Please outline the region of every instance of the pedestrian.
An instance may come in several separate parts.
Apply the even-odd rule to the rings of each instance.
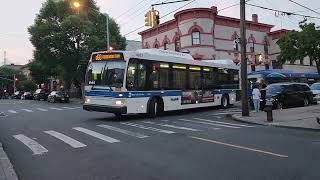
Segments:
[[[252,92],[252,97],[254,105],[254,109],[257,113],[259,111],[260,107],[260,103],[261,95],[260,90],[259,90],[257,85],[255,83],[254,88]]]
[[[266,89],[267,85],[263,79],[261,82],[261,87],[260,91],[261,95],[261,99],[260,110],[264,110],[266,103]]]

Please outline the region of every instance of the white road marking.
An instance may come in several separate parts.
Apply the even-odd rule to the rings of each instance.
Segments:
[[[37,108],[37,110],[41,111],[45,111],[44,112],[49,110],[41,108]]]
[[[62,107],[60,108],[72,110],[76,108],[68,107]]]
[[[135,127],[148,130],[159,132],[169,134],[174,134],[175,132],[167,130],[160,129],[151,127],[149,127],[137,124],[129,123],[120,123],[122,124]]]
[[[206,139],[198,137],[195,137],[191,136],[191,138],[203,141],[226,146],[240,149],[256,152],[260,153],[274,156],[284,158],[288,158],[288,156],[286,155],[279,154],[275,153],[262,150],[246,147],[244,146],[236,145],[228,143],[221,142],[213,140]]]
[[[102,125],[98,125],[96,126],[100,127],[110,130],[118,132],[124,134],[135,137],[140,138],[145,138],[150,137],[139,133],[138,133],[126,130],[111,126],[107,125],[100,124]]]
[[[20,109],[27,112],[34,112],[32,110],[26,109]]]
[[[195,119],[207,122],[217,123],[220,124],[228,125],[237,126],[244,127],[248,127],[251,128],[256,126],[254,126],[245,125],[239,124],[229,123],[218,121],[209,120],[200,118],[193,118]]]
[[[209,125],[223,127],[232,128],[237,129],[242,127],[240,127],[230,126],[221,124],[211,123],[201,121],[197,121],[184,119],[179,119],[177,120],[190,122],[204,124]]]
[[[8,112],[15,114],[19,113],[18,112],[13,110],[8,110]]]
[[[111,137],[101,134],[91,130],[80,127],[73,127],[75,128],[71,128],[76,130],[82,132],[86,134],[94,137],[107,142],[110,143],[120,142],[120,141]]]
[[[44,147],[38,143],[34,140],[22,134],[18,134],[20,135],[14,135],[13,137],[21,142],[25,145],[32,151],[34,155],[40,155],[48,152],[48,150]]]
[[[160,124],[148,121],[144,121],[143,123],[157,125],[159,126],[173,128],[182,130],[195,131],[199,131],[201,130],[185,127],[172,125],[168,124],[164,124],[160,123]]]
[[[62,110],[63,110],[63,109],[52,107],[50,107],[50,109],[55,110],[60,110],[58,111]]]
[[[66,143],[67,145],[68,143],[71,147],[76,148],[86,147],[86,145],[76,140],[61,133],[55,131],[49,130],[51,131],[44,131],[45,133],[50,135]]]

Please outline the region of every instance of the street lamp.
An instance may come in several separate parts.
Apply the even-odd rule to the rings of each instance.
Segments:
[[[107,30],[107,50],[110,50],[108,49],[112,50],[114,48],[110,47],[110,43],[109,30],[109,18],[108,14],[103,14],[106,16]],[[79,13],[79,9],[81,6],[81,5],[78,1],[74,1],[73,4],[73,5],[78,11],[78,15]],[[95,11],[99,14],[101,13],[95,9],[88,7],[89,8],[93,10],[94,11]]]
[[[72,3],[74,4],[72,5],[76,8],[78,8],[82,5],[78,2],[76,1]]]

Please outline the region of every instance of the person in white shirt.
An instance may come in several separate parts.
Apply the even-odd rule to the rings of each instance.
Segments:
[[[260,91],[257,87],[257,85],[255,85],[253,90],[252,93],[252,97],[254,105],[254,109],[257,113],[259,111],[260,107],[260,103],[261,95]]]

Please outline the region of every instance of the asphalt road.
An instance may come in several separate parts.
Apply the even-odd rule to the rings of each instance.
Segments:
[[[154,119],[149,119],[142,116],[130,116],[120,120],[116,119],[112,114],[82,111],[80,104],[54,104],[40,101],[0,100],[0,110],[4,115],[0,117],[0,139],[18,175],[20,180],[147,180],[246,180],[250,179],[261,180],[307,180],[320,179],[320,143],[319,132],[314,132],[252,125],[235,122],[224,116],[231,112],[240,112],[236,107],[225,110],[213,108],[172,112]]]

